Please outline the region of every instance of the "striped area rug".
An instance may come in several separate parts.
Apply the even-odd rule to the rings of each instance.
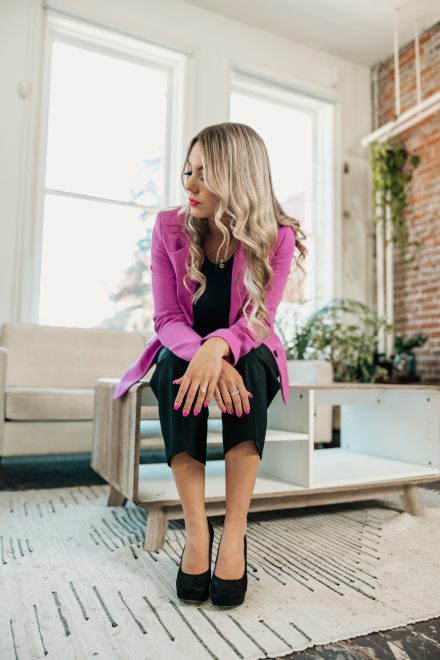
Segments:
[[[108,486],[0,492],[0,659],[28,660],[48,656],[60,660],[90,658],[137,660],[172,658],[240,658],[253,659],[286,655],[320,644],[325,644],[440,616],[440,493],[431,489],[420,488],[426,516],[416,518],[403,511],[400,498],[264,513],[248,514],[248,589],[245,602],[240,607],[224,609],[214,607],[209,600],[202,604],[189,604],[176,598],[175,579],[185,540],[183,521],[170,521],[164,547],[156,553],[142,550],[146,513],[129,503],[124,507],[105,507]],[[224,517],[212,517],[216,532],[213,550],[213,565]]]

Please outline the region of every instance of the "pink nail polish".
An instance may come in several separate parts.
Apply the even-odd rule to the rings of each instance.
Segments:
[[[205,401],[204,403],[204,407],[207,407],[209,404],[209,402]]]
[[[179,408],[180,404],[181,403],[175,403],[174,406],[174,410],[177,410]]]
[[[222,408],[222,412],[225,413],[227,412],[227,409],[226,408]]]
[[[240,417],[242,416],[242,413],[238,414],[237,412],[237,416]]]
[[[188,416],[189,412],[190,411],[184,410],[182,414],[183,414],[184,417]]]
[[[199,414],[200,410],[198,409],[194,409],[194,416],[197,416]]]
[[[243,411],[247,414],[249,414],[250,413],[250,409],[248,408]]]

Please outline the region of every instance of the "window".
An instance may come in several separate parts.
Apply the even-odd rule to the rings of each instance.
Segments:
[[[306,278],[295,273],[292,279],[294,286],[288,286],[280,310],[283,315],[302,304],[301,315],[307,315],[329,300],[334,295],[333,250],[333,229],[334,221],[333,198],[333,135],[334,107],[332,102],[294,91],[234,70],[232,81],[230,120],[247,124],[253,127],[263,139],[268,150],[275,194],[284,210],[300,220],[307,237],[305,244],[309,252],[303,266],[306,271]]]
[[[151,331],[152,303],[149,264],[151,230],[158,210],[169,205],[169,199],[175,195],[168,182],[179,179],[171,170],[173,161],[180,162],[182,154],[170,154],[170,145],[181,143],[175,134],[179,127],[173,116],[180,92],[184,56],[120,34],[52,15],[48,22],[44,121],[45,142],[42,151],[41,219],[38,309],[34,313],[42,324]]]

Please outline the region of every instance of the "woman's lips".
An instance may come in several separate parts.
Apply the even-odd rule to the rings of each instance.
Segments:
[[[201,203],[194,200],[190,199],[189,200],[189,204],[192,206],[196,206],[200,204]]]

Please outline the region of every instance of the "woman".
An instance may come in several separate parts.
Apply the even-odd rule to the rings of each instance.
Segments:
[[[281,386],[285,403],[288,398],[287,364],[283,347],[273,328],[273,320],[289,274],[295,244],[303,258],[307,252],[298,236],[304,236],[297,220],[286,215],[273,194],[268,153],[261,137],[248,125],[228,122],[204,128],[192,139],[187,151],[182,180],[190,201],[183,214],[176,207],[159,212],[152,234],[151,261],[155,337],[139,360],[122,378],[113,399],[119,397],[151,364],[151,348],[159,346],[154,359],[156,365],[150,383],[158,402],[160,421],[168,463],[173,472],[185,519],[186,542],[176,580],[177,594],[180,598],[203,601],[211,594],[213,604],[234,606],[243,602],[247,586],[246,528],[249,506],[264,445],[268,407]],[[208,405],[214,397],[221,410],[226,480],[226,513],[213,574],[211,579],[211,555],[214,530],[206,515],[204,499]]]

